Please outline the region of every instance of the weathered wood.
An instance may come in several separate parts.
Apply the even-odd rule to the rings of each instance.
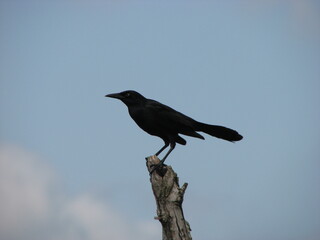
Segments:
[[[184,183],[180,189],[177,175],[170,166],[165,165],[162,167],[160,167],[156,170],[150,175],[150,180],[155,198],[157,206],[157,215],[156,219],[160,221],[162,225],[162,240],[192,240],[190,232],[191,230],[188,222],[184,218],[182,206],[183,198],[188,184]],[[158,164],[160,161],[157,156],[153,156],[146,158],[147,162],[146,163],[149,173],[150,173],[154,165]]]

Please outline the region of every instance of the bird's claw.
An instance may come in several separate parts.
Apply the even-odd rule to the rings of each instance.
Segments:
[[[164,166],[166,166],[161,160],[158,164],[154,164],[149,167],[153,167],[152,168],[149,173],[151,175],[154,171],[159,170],[159,175],[163,175],[163,173],[161,173]]]

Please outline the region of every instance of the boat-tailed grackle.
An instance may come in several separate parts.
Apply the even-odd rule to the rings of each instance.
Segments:
[[[202,139],[205,138],[197,132],[203,132],[212,136],[232,142],[241,140],[243,138],[237,131],[221,126],[205,124],[197,121],[169,107],[154,100],[146,98],[136,91],[129,90],[123,92],[105,95],[107,97],[115,98],[121,100],[128,108],[129,113],[131,117],[136,123],[137,125],[149,134],[160,137],[164,141],[164,145],[155,155],[157,156],[166,148],[170,145],[170,148],[163,158],[160,163],[162,164],[175,147],[176,143],[185,145],[187,141],[178,135],[181,134]]]

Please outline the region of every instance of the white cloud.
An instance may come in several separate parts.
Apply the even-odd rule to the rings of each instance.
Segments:
[[[130,239],[130,229],[129,225],[124,221],[122,217],[109,206],[92,198],[91,196],[87,195],[83,195],[71,202],[67,205],[65,211],[67,218],[71,218],[73,225],[78,227],[75,230],[75,234],[81,232],[85,232],[88,239],[102,240],[106,239],[106,235],[110,239]]]
[[[159,238],[161,234],[159,223],[153,220],[145,223],[137,222],[133,219],[128,219],[115,210],[107,203],[96,198],[95,196],[85,193],[75,197],[71,197],[66,194],[57,191],[57,182],[52,173],[50,168],[44,164],[35,156],[16,147],[8,146],[0,146],[0,239],[25,240],[93,240],[103,240],[108,239],[117,240],[138,239],[143,240]]]
[[[0,232],[16,232],[16,226],[20,226],[22,228],[26,228],[38,221],[42,221],[43,219],[48,213],[49,208],[48,189],[50,178],[50,174],[45,174],[45,172],[49,173],[45,168],[35,164],[36,158],[17,149],[12,147],[0,147],[0,200]]]

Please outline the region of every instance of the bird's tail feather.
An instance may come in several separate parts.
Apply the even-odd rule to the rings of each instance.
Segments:
[[[187,141],[180,136],[178,134],[175,139],[176,142],[182,145],[186,145],[187,142],[185,142]]]
[[[241,140],[243,137],[236,131],[229,128],[223,127],[224,126],[211,125],[203,123],[197,122],[197,131],[201,131],[215,137],[223,139],[232,142]]]

